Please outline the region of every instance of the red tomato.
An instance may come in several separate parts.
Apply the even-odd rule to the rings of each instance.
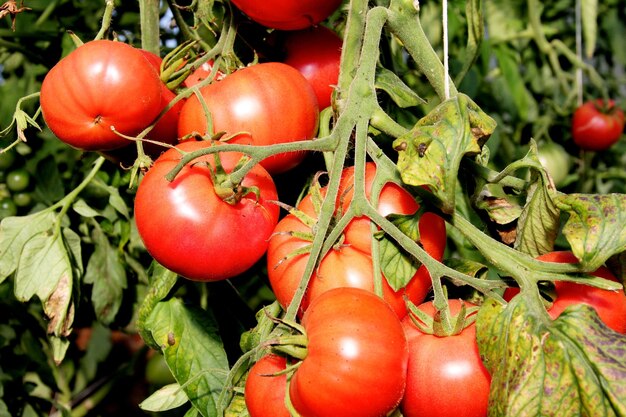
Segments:
[[[147,138],[169,144],[174,144],[177,142],[178,128],[178,120],[185,100],[179,100],[173,107],[169,109],[165,115],[161,118],[149,133]],[[162,111],[177,95],[167,87],[165,83],[161,82],[162,93],[160,110]],[[148,51],[142,50],[142,52],[150,62],[157,72],[159,72],[162,60],[159,56]],[[157,156],[167,148],[144,141],[144,150],[151,155]]]
[[[548,312],[553,319],[559,316],[568,306],[581,303],[589,305],[595,309],[602,320],[608,327],[620,333],[626,333],[626,296],[623,290],[615,291],[608,291],[586,285],[569,282],[557,281],[555,285],[556,298]],[[573,253],[566,251],[548,253],[537,258],[547,262],[564,263],[577,263],[579,262]],[[601,267],[593,273],[593,275],[618,282],[617,278],[605,267]]]
[[[191,87],[199,83],[205,79],[210,76],[213,66],[213,61],[209,61],[204,63],[189,75],[183,82],[185,87]],[[224,78],[226,75],[219,71],[217,71],[214,80],[218,81]]]
[[[268,1],[248,0],[233,0],[232,3],[254,21],[270,28],[285,30],[292,30],[303,29],[315,25],[330,16],[341,4],[343,0],[272,0]]]
[[[374,276],[371,249],[372,237],[369,218],[362,217],[352,220],[345,230],[343,243],[332,249],[322,260],[311,279],[307,291],[300,307],[301,312],[306,310],[310,302],[332,288],[349,286],[374,291]],[[300,221],[296,216],[289,214],[279,222],[270,241],[267,254],[269,280],[278,301],[285,307],[291,302],[303,274],[309,255],[305,253],[294,256],[289,255],[311,243],[289,232],[311,232],[310,228]],[[400,318],[406,315],[405,296],[416,304],[423,301],[431,287],[431,280],[427,269],[422,264],[406,288],[395,292],[383,278],[383,296]],[[442,260],[446,240],[445,221],[434,213],[425,213],[418,222],[422,246],[435,259]],[[384,186],[379,198],[378,211],[385,216],[391,213],[406,214],[416,213],[419,206],[413,197],[405,190],[393,183],[389,183]],[[343,172],[338,204],[343,204],[344,211],[350,202],[353,194],[349,186],[353,182],[354,168],[348,168]],[[376,169],[374,163],[368,163],[366,169],[366,192],[369,196]],[[309,195],[298,205],[298,209],[312,217],[317,218]]]
[[[139,233],[149,253],[165,267],[189,279],[201,281],[215,281],[233,277],[247,270],[262,257],[266,250],[269,238],[278,219],[279,209],[271,200],[277,200],[276,188],[270,175],[260,166],[255,166],[246,176],[241,185],[245,187],[257,187],[260,194],[258,198],[251,192],[232,205],[225,201],[216,194],[209,167],[214,167],[213,155],[202,157],[184,167],[172,182],[168,182],[165,177],[181,159],[181,151],[190,152],[210,146],[209,142],[187,141],[162,154],[156,161],[139,184],[135,199],[135,218]],[[226,172],[230,172],[240,159],[239,153],[219,153],[221,162]]]
[[[111,130],[112,125],[121,133],[132,136],[137,135],[153,121],[160,111],[162,88],[158,74],[139,50],[121,42],[99,40],[86,43],[72,52],[56,64],[45,77],[41,89],[40,100],[44,119],[51,130],[59,139],[73,147],[89,151],[99,151],[115,149],[129,144],[128,140],[121,137]]]
[[[332,93],[338,82],[342,44],[342,40],[334,31],[322,26],[318,26],[303,30],[291,32],[287,32],[284,44],[286,51],[286,55],[283,62],[299,70],[312,85],[316,95],[320,110],[330,106]]]
[[[406,391],[401,406],[403,416],[408,417],[426,416],[431,417],[487,417],[487,412],[491,378],[480,358],[476,338],[476,331],[474,323],[467,327],[459,334],[441,337],[422,333],[407,315],[402,321],[409,345],[409,356]],[[449,300],[451,314],[457,315],[461,308],[461,300]],[[431,301],[417,307],[433,317],[435,310]],[[467,307],[473,306],[465,302]]]
[[[291,401],[295,409],[303,416],[379,417],[384,415],[398,406],[404,393],[408,356],[407,342],[400,321],[385,301],[369,292],[358,288],[337,288],[327,292],[312,302],[302,321],[308,340],[307,355],[293,375],[289,385]]]
[[[299,72],[286,64],[278,63],[263,63],[236,71],[218,82],[213,83],[201,89],[202,95],[211,113],[213,128],[211,133],[224,132],[238,135],[229,140],[229,143],[264,145],[310,139],[316,134],[319,114],[316,98],[311,86]],[[179,138],[195,132],[203,135],[207,134],[207,123],[201,102],[195,95],[187,100],[181,112],[179,123]],[[306,156],[301,152],[291,152],[273,156],[262,161],[261,165],[271,173],[284,172],[296,166]]]
[[[290,417],[290,414],[285,405],[285,398],[287,382],[287,378],[285,374],[275,375],[274,374],[284,371],[286,367],[286,358],[278,355],[268,354],[260,359],[252,366],[246,379],[244,395],[247,410],[251,417]]]
[[[606,150],[619,140],[624,128],[625,120],[624,112],[620,108],[616,107],[614,101],[610,100],[606,103],[601,99],[586,102],[575,110],[572,121],[572,134],[574,142],[582,149],[586,150],[597,151]]]

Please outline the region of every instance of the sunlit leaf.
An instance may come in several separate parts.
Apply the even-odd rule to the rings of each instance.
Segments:
[[[594,271],[604,264],[608,258],[615,254],[622,252],[626,249],[626,203],[626,194],[564,194],[556,198],[557,207],[570,215],[563,229],[563,233],[571,246],[573,252],[580,261],[585,271]]]
[[[140,408],[147,411],[160,412],[174,409],[181,406],[189,401],[184,391],[179,384],[175,383],[164,386],[156,391],[138,405]]]
[[[568,308],[555,322],[539,310],[544,308],[540,305],[531,308],[527,297],[517,296],[505,307],[493,300],[488,300],[479,311],[477,322],[477,337],[481,356],[492,377],[489,417],[550,416],[594,416],[613,417],[626,415],[626,364],[623,360],[626,350],[626,336],[615,332],[606,327],[591,307],[581,304]]]
[[[474,155],[480,153],[483,144],[495,128],[495,121],[486,114],[467,96],[461,94],[442,103],[423,118],[406,134],[396,139],[392,145],[399,152],[398,166],[402,179],[406,184],[416,186],[426,185],[441,200],[442,210],[449,213],[454,210],[455,190],[460,162],[465,155]]]
[[[581,0],[581,6],[582,30],[584,42],[584,52],[587,58],[592,58],[595,50],[598,30],[597,26],[598,10],[598,0]]]
[[[224,386],[229,366],[216,322],[209,312],[192,306],[186,305],[178,298],[173,298],[167,301],[159,302],[155,307],[146,325],[151,332],[154,339],[161,348],[168,366],[177,381],[183,388],[188,398],[199,412],[205,417],[212,417],[217,415],[217,399]]]

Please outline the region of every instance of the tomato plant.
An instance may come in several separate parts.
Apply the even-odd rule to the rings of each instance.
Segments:
[[[323,26],[318,26],[307,29],[285,33],[284,43],[285,55],[283,62],[299,70],[312,85],[316,95],[320,110],[330,106],[333,91],[338,82],[341,55],[342,39],[333,31]]]
[[[375,287],[372,254],[372,236],[370,220],[364,217],[359,217],[352,220],[345,229],[342,238],[324,257],[311,280],[301,306],[301,311],[305,311],[310,302],[331,288],[347,286],[365,289],[374,292]],[[302,233],[311,233],[311,227],[300,220],[296,214],[289,214],[279,222],[270,241],[267,254],[268,276],[274,293],[284,307],[289,305],[300,282],[309,255],[301,250],[311,243],[302,237]],[[382,288],[384,297],[400,318],[406,314],[405,297],[416,303],[423,301],[431,286],[430,276],[425,266],[421,265],[404,288],[395,292],[383,277]],[[420,241],[425,250],[436,259],[442,259],[446,241],[445,224],[443,220],[433,213],[422,213],[418,223]],[[396,184],[388,183],[382,188],[378,203],[378,211],[385,216],[393,213],[410,215],[416,213],[420,206],[408,192]],[[353,192],[354,168],[346,168],[342,175],[342,184],[336,206],[338,213],[345,211],[351,203]],[[309,193],[296,209],[315,220],[318,215],[314,209],[313,196]],[[370,193],[376,170],[374,163],[368,163],[366,167],[366,194]]]
[[[161,109],[162,86],[158,74],[139,50],[121,42],[100,40],[89,42],[79,47],[64,58],[48,72],[41,86],[41,102],[42,112],[47,125],[59,139],[76,148],[84,150],[110,150],[128,145],[128,140],[118,135],[112,128],[125,135],[137,135],[153,121]]]
[[[286,357],[274,354],[268,354],[260,359],[250,368],[245,387],[245,399],[246,407],[251,417],[289,417],[290,414],[285,405],[285,398],[287,383],[287,377],[284,373],[286,366]]]
[[[417,328],[409,314],[402,322],[409,345],[409,356],[406,392],[402,400],[401,409],[404,416],[409,417],[421,416],[444,417],[486,417],[491,379],[481,360],[476,340],[476,326],[472,323],[465,327],[458,333],[450,335],[428,334]],[[455,318],[461,312],[462,300],[452,298],[449,302],[450,314]],[[427,302],[416,307],[431,317],[435,315],[436,310],[432,302]],[[471,307],[472,303],[465,303],[467,307]]]
[[[267,145],[309,139],[313,138],[317,130],[318,116],[318,107],[312,87],[298,71],[288,65],[280,63],[264,63],[238,70],[220,81],[209,85],[201,89],[202,97],[210,112],[210,126],[207,120],[201,101],[195,96],[189,97],[180,114],[178,135],[182,138],[195,132],[202,135],[225,132],[229,143],[256,145]],[[262,161],[261,165],[271,173],[284,172],[296,166],[306,155],[302,152],[290,152],[272,156]]]
[[[399,403],[404,393],[408,358],[407,342],[400,321],[386,302],[368,291],[356,288],[336,288],[325,293],[313,301],[301,321],[308,340],[306,356],[292,377],[289,388],[291,400],[296,410],[303,415],[382,416],[394,409]]]
[[[342,0],[321,0],[317,1],[313,0],[274,0],[270,2],[260,3],[253,0],[234,0],[233,4],[247,15],[253,20],[261,24],[271,28],[285,30],[294,30],[306,28],[316,24],[325,19],[340,6]]]
[[[607,100],[597,99],[588,101],[576,109],[572,118],[572,137],[577,146],[584,150],[597,151],[603,151],[614,145],[619,139],[623,133],[625,120],[623,110],[616,106],[614,100]]]
[[[244,179],[236,190],[221,190],[229,196],[216,192],[221,185],[215,177],[216,164],[214,156],[206,156],[183,168],[171,182],[164,177],[180,162],[182,154],[211,146],[209,141],[188,141],[162,154],[155,162],[138,186],[135,202],[135,217],[139,233],[151,255],[166,267],[190,279],[202,281],[214,281],[233,277],[245,271],[261,258],[266,251],[268,239],[278,219],[278,206],[271,202],[278,198],[273,180],[262,167],[255,167]],[[221,153],[219,157],[221,165],[226,172],[231,172],[242,156],[236,153]],[[240,250],[243,239],[246,243],[245,251]]]

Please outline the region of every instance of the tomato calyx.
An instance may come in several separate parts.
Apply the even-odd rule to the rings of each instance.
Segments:
[[[256,202],[260,199],[260,189],[255,186],[248,187],[240,185],[242,183],[233,183],[230,174],[225,171],[218,153],[216,153],[214,158],[215,164],[214,168],[209,167],[209,171],[216,195],[225,202],[231,205],[235,205],[241,201],[242,199],[250,194],[254,194]],[[232,171],[236,171],[244,165],[250,158],[243,156]]]
[[[408,316],[416,327],[423,333],[440,337],[452,336],[460,334],[466,328],[475,322],[476,318],[476,314],[479,308],[478,306],[473,306],[468,308],[465,302],[461,299],[461,308],[458,314],[454,315],[451,314],[448,302],[441,306],[435,306],[435,314],[432,316],[421,310],[414,304],[410,302],[407,303],[408,307]]]
[[[304,327],[294,321],[282,319],[277,317],[270,317],[271,320],[280,325],[287,327],[291,332],[273,338],[266,341],[265,344],[270,347],[273,353],[279,354],[297,360],[297,362],[290,367],[293,371],[307,356],[308,339]]]

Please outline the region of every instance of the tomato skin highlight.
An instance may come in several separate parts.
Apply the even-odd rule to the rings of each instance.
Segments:
[[[86,42],[62,59],[48,72],[42,84],[40,99],[43,117],[48,126],[59,139],[75,148],[88,151],[103,151],[115,149],[128,145],[129,141],[121,137],[111,130],[111,126],[121,133],[132,136],[137,135],[154,120],[160,111],[161,95],[161,82],[157,73],[140,51],[127,44],[105,40]]]
[[[311,303],[302,320],[308,340],[307,355],[293,375],[289,387],[293,407],[304,417],[316,416],[375,417],[383,416],[398,406],[404,392],[408,358],[408,346],[400,321],[386,302],[370,292],[356,288],[336,288],[325,293]]]
[[[323,109],[331,105],[331,99],[334,88],[338,82],[340,66],[341,52],[343,41],[334,31],[322,26],[317,26],[299,31],[287,32],[284,44],[286,55],[283,62],[299,70],[312,86],[318,101],[319,108]]]
[[[287,383],[287,376],[284,374],[273,376],[273,374],[286,370],[286,358],[275,354],[268,354],[257,361],[250,369],[245,385],[245,399],[246,407],[251,417],[290,417],[290,414],[285,405],[285,398]]]
[[[267,27],[282,30],[292,30],[303,29],[314,25],[325,19],[337,9],[341,4],[343,0],[272,0],[268,1],[250,0],[233,0],[232,3],[249,17],[256,22]]]
[[[146,174],[139,185],[135,199],[135,218],[139,233],[149,253],[165,267],[191,280],[204,281],[216,281],[233,277],[247,270],[262,257],[266,250],[269,237],[278,219],[279,207],[269,201],[277,200],[277,192],[272,178],[262,167],[256,166],[247,174],[242,183],[244,187],[258,187],[260,194],[259,201],[252,192],[235,204],[230,204],[219,198],[215,192],[209,169],[203,162],[214,166],[214,157],[210,155],[202,157],[185,166],[171,183],[164,178],[182,158],[178,150],[189,152],[211,146],[209,142],[187,141],[162,154]],[[219,153],[224,170],[230,172],[240,159],[240,154],[229,152]]]
[[[372,236],[369,219],[361,217],[352,220],[345,229],[343,244],[331,249],[321,261],[318,269],[314,272],[300,307],[300,313],[304,312],[312,301],[330,289],[338,287],[355,287],[374,292],[374,276],[371,252]],[[268,274],[271,286],[278,301],[285,307],[291,302],[303,274],[308,257],[308,253],[291,256],[289,254],[310,244],[310,242],[288,233],[293,231],[309,233],[311,229],[290,213],[279,222],[270,241],[267,254]],[[431,279],[428,270],[422,264],[406,287],[395,292],[383,277],[383,297],[401,319],[407,314],[405,296],[415,303],[421,303],[431,289]],[[443,257],[446,243],[446,232],[445,221],[435,214],[427,212],[423,214],[418,224],[422,247],[434,258],[440,261]],[[378,210],[383,216],[393,213],[404,214],[412,214],[418,210],[419,205],[409,193],[394,183],[387,183],[379,195]],[[342,210],[346,211],[353,195],[351,185],[354,179],[354,170],[351,166],[343,171],[336,207],[342,206]],[[310,195],[306,195],[297,208],[312,218],[317,218]],[[369,198],[376,170],[375,164],[370,162],[366,166],[366,194]]]
[[[608,149],[619,140],[624,129],[625,119],[623,110],[615,106],[614,100],[609,100],[606,102],[602,99],[597,99],[586,102],[575,110],[572,119],[572,136],[575,143],[580,149],[592,151],[600,151]]]
[[[247,67],[237,71],[218,81],[204,87],[200,91],[211,113],[213,128],[212,133],[225,132],[236,137],[229,139],[229,143],[253,145],[266,145],[312,139],[317,131],[319,111],[313,88],[299,71],[283,63],[268,62]],[[203,135],[208,133],[207,123],[201,101],[195,96],[191,96],[186,102],[181,111],[178,130],[179,139],[194,132]],[[261,161],[261,165],[273,174],[285,172],[299,164],[305,156],[305,152],[291,152],[275,155]]]
[[[491,377],[481,361],[476,340],[476,332],[475,323],[468,326],[458,335],[440,337],[423,333],[416,327],[408,315],[401,321],[409,344],[409,356],[406,391],[401,406],[404,417],[486,417],[487,415]],[[432,316],[436,311],[431,301],[418,305],[419,309]],[[461,308],[461,300],[449,300],[451,315],[457,315]],[[472,307],[470,303],[465,302],[466,307]]]

